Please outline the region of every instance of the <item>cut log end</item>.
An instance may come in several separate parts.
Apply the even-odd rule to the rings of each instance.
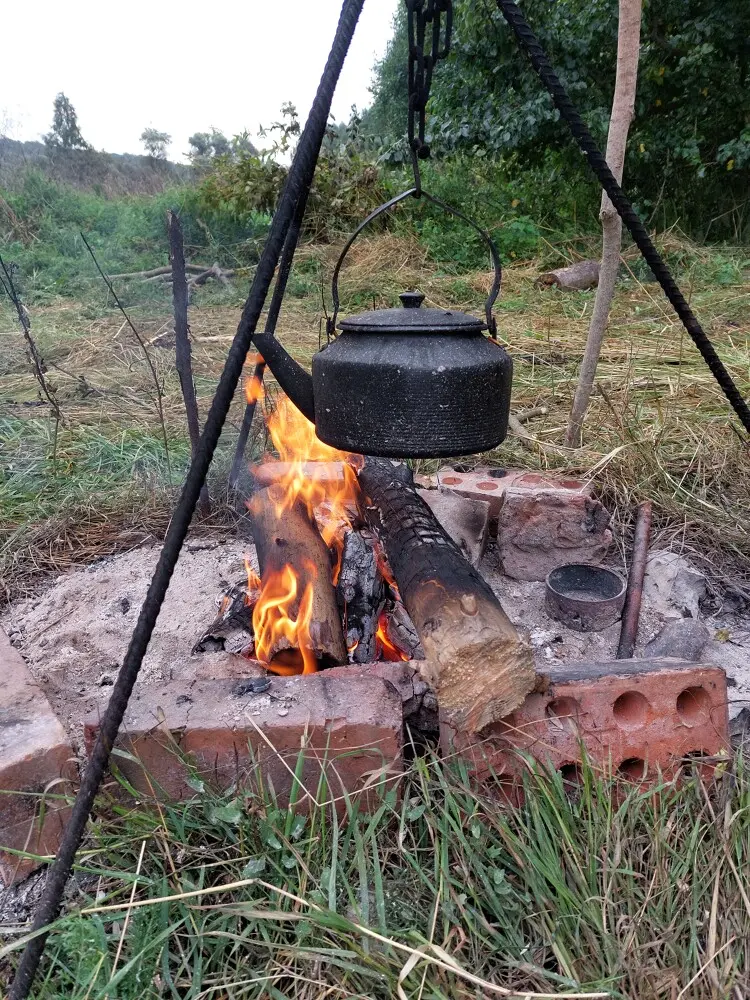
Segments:
[[[513,711],[534,688],[536,681],[531,647],[516,631],[490,587],[440,527],[432,512],[411,484],[399,477],[388,464],[368,459],[359,477],[363,492],[362,513],[380,536],[406,608],[421,639],[425,659],[418,664],[421,673],[435,691],[445,721],[463,731],[476,733]]]
[[[422,588],[410,611],[421,624],[420,631],[425,657],[418,665],[423,678],[434,688],[442,712],[447,721],[464,731],[477,732],[507,715],[520,705],[534,687],[536,680],[531,647],[519,634],[497,601],[488,600],[483,593],[466,592],[449,595],[443,586],[433,583]]]

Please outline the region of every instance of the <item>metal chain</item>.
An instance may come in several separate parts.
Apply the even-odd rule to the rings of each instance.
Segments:
[[[414,174],[416,198],[421,195],[421,179],[418,160],[430,158],[430,146],[425,140],[425,119],[433,72],[436,63],[447,56],[450,50],[453,15],[452,0],[405,0],[407,12],[408,46],[408,141]],[[431,27],[431,39],[427,36]]]

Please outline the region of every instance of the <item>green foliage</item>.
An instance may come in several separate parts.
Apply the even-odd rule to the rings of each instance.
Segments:
[[[106,271],[113,274],[132,272],[168,263],[167,209],[176,208],[181,214],[188,258],[211,264],[214,260],[227,267],[248,266],[257,260],[259,244],[268,229],[269,217],[252,211],[238,220],[228,212],[212,208],[195,187],[181,186],[152,197],[134,196],[110,199],[58,183],[39,170],[29,170],[22,177],[17,189],[0,192],[17,217],[22,219],[30,238],[23,242],[13,234],[3,245],[3,257],[18,264],[21,284],[30,301],[41,301],[59,295],[86,295],[92,287],[100,287],[100,281],[80,237],[81,232],[85,233]]]
[[[322,148],[308,202],[304,234],[319,240],[327,241],[352,228],[385,199],[385,190],[370,142],[359,132],[359,120],[355,112],[349,125],[332,127]],[[236,155],[219,157],[200,187],[199,197],[205,206],[216,213],[226,214],[241,224],[255,213],[270,213],[277,203],[288,172],[278,157],[292,150],[300,131],[296,109],[290,103],[282,106],[282,120],[275,123],[261,134],[273,136],[272,147],[260,153],[240,152]]]
[[[242,155],[256,155],[257,151],[250,140],[247,131],[235,136],[230,140],[221,132],[212,127],[211,132],[196,132],[188,140],[191,149],[188,155],[193,166],[201,168],[210,167],[214,161],[221,157],[235,159]]]
[[[415,759],[398,785],[391,779],[367,815],[352,801],[339,799],[341,816],[329,806],[332,794],[323,781],[307,790],[304,815],[280,805],[271,790],[239,786],[217,795],[196,775],[188,779],[196,794],[190,803],[99,809],[82,866],[100,896],[81,900],[88,913],[70,912],[52,929],[35,994],[36,1000],[230,996],[258,1000],[324,995],[391,1000],[393,996],[435,998],[489,996],[500,987],[513,996],[600,992],[607,996],[669,1000],[682,993],[696,1000],[744,994],[750,984],[750,921],[739,876],[750,862],[750,784],[742,756],[719,765],[713,787],[686,773],[680,787],[661,782],[652,788],[616,783],[584,761],[576,785],[528,761],[523,804],[504,809],[506,784],[491,774],[479,790],[464,765],[429,755]],[[14,964],[20,947],[12,939],[3,951]]]
[[[50,150],[87,150],[91,148],[82,136],[78,124],[76,111],[69,99],[64,93],[60,92],[55,98],[53,106],[53,122],[51,131],[44,138],[45,143]]]
[[[666,227],[674,222],[695,233],[704,233],[712,218],[712,237],[740,238],[750,218],[745,202],[750,179],[750,48],[750,5],[719,0],[647,0],[644,9],[638,90],[625,170],[625,184],[646,216]],[[564,187],[585,169],[566,129],[495,5],[455,0],[455,32],[451,56],[436,69],[428,111],[433,148],[444,155],[459,150],[487,153],[504,162],[513,153],[512,170],[537,175],[551,216],[565,217],[554,209],[562,188],[544,182],[544,167],[549,149],[554,153]],[[614,80],[617,34],[617,0],[527,0],[523,11],[600,145],[605,144]],[[405,24],[399,17],[395,37],[377,71],[374,106],[366,117],[367,128],[399,138],[405,132]]]

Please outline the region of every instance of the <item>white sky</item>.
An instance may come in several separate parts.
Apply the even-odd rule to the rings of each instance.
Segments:
[[[94,147],[112,152],[143,152],[138,136],[150,125],[174,137],[168,156],[179,160],[188,149],[188,135],[215,127],[230,136],[246,129],[256,136],[258,127],[278,120],[281,102],[293,101],[304,121],[321,75],[343,0],[227,0],[207,4],[204,0],[130,0],[116,5],[94,0],[29,0],[3,4],[3,51],[0,60],[0,124],[10,116],[14,125],[7,133],[17,139],[37,139],[50,128],[54,95],[63,90],[75,106],[82,135]],[[367,106],[373,63],[385,50],[398,0],[367,0],[334,98],[333,111],[337,120],[346,120],[351,105]]]

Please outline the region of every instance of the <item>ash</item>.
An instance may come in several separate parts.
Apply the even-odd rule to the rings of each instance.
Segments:
[[[109,558],[54,579],[36,596],[9,606],[0,617],[0,623],[25,659],[77,747],[81,749],[82,719],[100,703],[101,695],[113,683],[128,644],[160,551],[156,545]],[[243,579],[245,553],[255,560],[254,547],[246,541],[224,537],[185,543],[139,676],[139,685],[163,684],[175,676],[196,670],[206,658],[190,655],[193,644],[215,617],[217,595],[228,586]],[[601,632],[579,633],[568,629],[548,616],[544,604],[544,582],[519,582],[501,574],[495,547],[491,544],[479,567],[513,623],[528,635],[534,649],[535,664],[541,672],[552,663],[614,659],[620,628],[619,622]],[[750,618],[699,614],[712,636],[699,659],[726,669],[730,686],[730,718],[745,710],[750,717]],[[636,656],[667,622],[685,614],[685,610],[650,597],[645,588]],[[622,573],[622,565],[611,564]]]
[[[40,594],[4,609],[0,622],[13,644],[19,649],[77,748],[81,749],[82,719],[99,704],[102,695],[114,682],[126,650],[160,552],[160,546],[149,546],[103,560],[53,579]],[[165,683],[189,660],[192,644],[216,613],[215,599],[222,588],[243,578],[245,552],[254,557],[254,547],[243,540],[204,539],[185,543],[139,674],[138,685]]]

